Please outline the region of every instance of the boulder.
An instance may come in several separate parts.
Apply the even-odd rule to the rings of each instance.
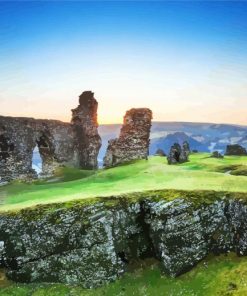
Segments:
[[[216,151],[214,151],[211,155],[212,158],[224,158],[224,157],[220,152]]]
[[[171,148],[169,154],[167,158],[168,162],[168,164],[174,164],[186,162],[189,160],[190,148],[188,142],[184,142],[182,146],[182,148],[179,143],[174,143],[174,144]]]
[[[234,155],[238,156],[247,155],[247,150],[245,148],[238,144],[233,144],[235,145],[227,145],[225,155]]]

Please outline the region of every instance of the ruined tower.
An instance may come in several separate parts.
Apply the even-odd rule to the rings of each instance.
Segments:
[[[124,119],[123,125],[121,129],[119,138],[109,141],[107,150],[106,154],[104,158],[104,167],[110,167],[126,162],[133,160],[140,159],[147,159],[149,152],[149,139],[151,126],[152,112],[150,109],[144,108],[134,108],[126,112]]]
[[[98,133],[98,129],[97,114],[98,103],[94,97],[94,93],[90,91],[84,91],[79,97],[79,103],[78,107],[72,110],[72,116],[71,123],[77,140],[76,144],[78,152],[79,161],[80,167],[88,169],[93,169],[97,168],[97,158],[99,150],[101,146],[101,139]]]

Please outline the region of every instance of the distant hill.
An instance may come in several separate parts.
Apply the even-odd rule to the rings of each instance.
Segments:
[[[176,132],[174,133],[168,134],[167,136],[158,138],[152,138],[151,140],[150,147],[149,151],[151,155],[153,154],[160,148],[166,152],[166,154],[169,152],[170,148],[174,143],[178,143],[182,145],[184,141],[187,141],[193,149],[195,149],[199,151],[205,151],[205,147],[202,143],[187,135],[186,133],[182,132]]]
[[[185,140],[189,142],[191,149],[196,149],[202,152],[210,152],[214,150],[219,150],[220,152],[224,152],[227,144],[240,144],[247,148],[247,126],[243,126],[230,124],[197,123],[188,122],[153,122],[151,131],[150,154],[154,154],[159,147],[168,153],[170,147],[175,141],[180,143]],[[121,128],[121,124],[110,124],[106,125],[100,125],[99,132],[102,138],[102,147],[99,154],[99,161],[101,164],[105,153],[108,140],[112,139],[117,137]]]

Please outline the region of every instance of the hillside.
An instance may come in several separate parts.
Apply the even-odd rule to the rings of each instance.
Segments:
[[[0,192],[1,205],[0,210],[4,210],[21,208],[37,204],[66,201],[76,199],[81,199],[99,196],[106,196],[117,195],[132,192],[138,192],[146,190],[172,189],[183,190],[209,190],[239,192],[247,192],[246,177],[247,157],[240,157],[228,156],[223,159],[210,158],[208,153],[199,153],[190,155],[190,162],[178,165],[168,166],[166,158],[154,156],[150,157],[148,161],[144,160],[138,161],[125,165],[109,169],[103,169],[96,171],[86,171],[71,169],[67,169],[57,172],[57,176],[47,181],[37,181],[31,184],[26,184],[14,182],[10,185],[1,187]]]
[[[13,295],[17,296],[32,295],[79,295],[83,296],[98,295],[130,295],[134,287],[135,295],[188,295],[203,296],[226,295],[227,291],[232,290],[231,295],[244,295],[246,288],[244,284],[246,269],[246,258],[240,258],[235,255],[247,255],[247,238],[241,229],[247,229],[245,214],[247,210],[247,189],[246,185],[247,165],[247,157],[238,157],[228,156],[221,159],[211,158],[209,153],[196,153],[190,155],[190,162],[177,165],[168,165],[165,157],[153,156],[146,160],[137,161],[110,169],[101,169],[97,171],[87,171],[65,168],[58,170],[55,177],[45,180],[38,180],[29,184],[14,182],[0,188],[1,205],[0,210],[1,262],[4,269],[0,270],[0,283],[1,295]],[[227,254],[216,257],[211,255]]]

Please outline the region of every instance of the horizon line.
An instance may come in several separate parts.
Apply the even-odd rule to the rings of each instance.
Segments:
[[[220,125],[230,125],[243,127],[247,127],[247,123],[245,124],[236,123],[222,122],[215,122],[197,121],[184,121],[168,120],[170,121],[162,120],[152,120],[152,123],[172,123],[191,124],[201,124]],[[0,114],[0,117],[4,117],[21,118],[30,118],[38,120],[39,120],[58,121],[70,124],[70,121],[65,121],[60,119],[48,118],[41,118],[26,116],[22,116],[4,115]],[[98,123],[98,126],[115,125],[123,125],[123,120],[122,122],[104,123]]]

